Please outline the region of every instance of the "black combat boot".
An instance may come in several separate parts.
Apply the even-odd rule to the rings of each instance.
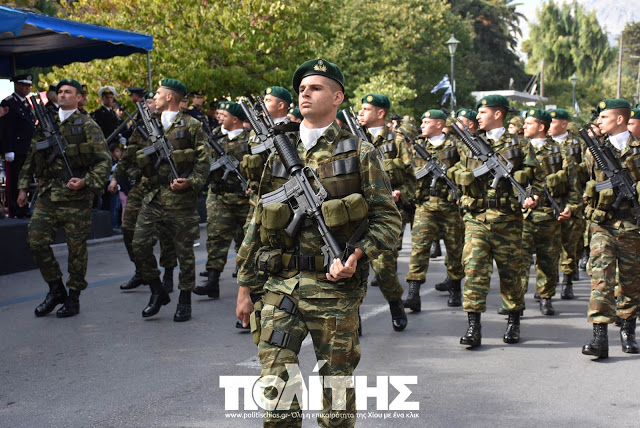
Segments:
[[[540,300],[540,296],[538,291],[537,290],[534,294],[534,300],[538,301]]]
[[[190,320],[191,316],[191,291],[187,291],[181,290],[179,295],[179,299],[176,311],[173,320],[176,322],[182,322]]]
[[[66,289],[62,280],[57,280],[49,283],[50,290],[47,294],[44,300],[40,305],[36,307],[35,314],[38,318],[46,315],[54,310],[56,306],[60,304],[64,304],[68,296],[67,295]]]
[[[590,343],[583,346],[582,351],[583,355],[588,355],[595,356],[601,359],[605,359],[608,358],[608,353],[609,349],[608,344],[608,335],[607,330],[608,324],[604,323],[600,324],[593,323],[593,338]]]
[[[518,343],[520,336],[520,314],[519,310],[514,312],[509,312],[507,328],[503,337],[503,342],[511,344]]]
[[[219,299],[219,281],[220,271],[212,269],[208,271],[208,279],[205,285],[196,287],[193,292],[197,295],[201,295],[202,296],[206,295],[211,298],[215,299]]]
[[[65,301],[63,306],[57,311],[56,316],[59,318],[65,318],[74,316],[78,314],[80,306],[79,303],[79,297],[81,292],[78,290],[69,290],[69,294]]]
[[[376,287],[380,286],[378,284],[378,277],[376,276],[373,277],[375,278],[371,281],[370,286],[372,287]]]
[[[170,298],[168,294],[164,289],[160,280],[156,279],[150,283],[151,292],[151,296],[148,305],[143,309],[142,314],[143,317],[150,317],[158,313],[161,307],[170,303]]]
[[[468,319],[469,325],[466,334],[460,338],[460,344],[465,345],[470,349],[480,346],[482,337],[481,330],[481,312],[468,312]]]
[[[142,285],[146,284],[141,274],[136,271],[133,276],[127,283],[120,285],[120,289],[123,290],[128,290],[136,288],[141,285]]]
[[[440,241],[436,240],[432,242],[432,244],[430,252],[430,258],[434,259],[442,256],[442,252],[441,250]]]
[[[561,299],[566,300],[570,300],[574,298],[573,285],[572,276],[566,273],[563,277],[561,296]]]
[[[239,268],[237,264],[236,264],[233,272],[232,275],[233,278],[237,278],[239,270]]]
[[[409,289],[407,297],[403,302],[403,307],[410,309],[414,312],[421,312],[421,306],[420,293],[419,295],[421,284],[417,281],[408,281]]]
[[[206,270],[199,272],[199,276],[207,278],[208,276],[208,271]]]
[[[588,247],[584,247],[583,253],[583,257],[579,260],[578,264],[580,269],[582,270],[586,270],[586,265],[587,265],[590,254],[590,248]]]
[[[635,330],[636,328],[636,317],[628,320],[624,320],[621,329],[620,334],[622,349],[623,353],[630,353],[634,354],[639,353],[640,349],[636,340]]]
[[[447,304],[450,307],[459,307],[462,305],[461,284],[461,280],[452,280],[452,284],[449,289],[449,298]]]
[[[171,293],[173,291],[174,287],[173,276],[173,272],[174,268],[165,268],[165,271],[163,277],[163,281],[162,283],[163,287],[167,293]]]
[[[448,275],[443,281],[435,284],[434,287],[437,291],[441,291],[444,292],[449,291],[449,290],[454,282]]]
[[[542,298],[540,301],[540,310],[542,315],[546,315],[550,316],[555,314],[555,309],[553,308],[551,298]]]
[[[574,273],[570,275],[571,279],[574,281],[578,281],[580,280],[579,273],[579,263],[577,260],[574,264]]]
[[[406,314],[404,310],[403,304],[402,300],[398,300],[389,302],[390,312],[391,312],[393,329],[396,331],[403,331],[406,327],[408,322]]]

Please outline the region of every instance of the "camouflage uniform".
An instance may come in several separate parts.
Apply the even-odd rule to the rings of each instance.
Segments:
[[[137,219],[133,241],[135,256],[140,268],[140,272],[146,282],[159,281],[159,272],[153,249],[155,237],[161,227],[165,228],[174,243],[180,265],[179,288],[184,291],[192,291],[195,285],[195,259],[192,242],[199,237],[199,217],[196,210],[197,196],[208,175],[211,153],[201,124],[195,119],[179,112],[165,133],[175,148],[172,157],[179,174],[187,178],[190,187],[181,191],[172,191],[169,186],[172,177],[169,165],[165,161],[155,168],[155,154],[147,156],[138,151],[137,161],[143,175],[140,185],[144,191],[143,205]]]
[[[548,198],[541,194],[536,208],[525,211],[522,239],[522,252],[523,256],[521,281],[524,294],[527,290],[529,279],[529,271],[532,260],[532,253],[535,249],[536,258],[535,262],[536,272],[536,289],[542,299],[548,299],[555,295],[558,278],[558,262],[562,247],[560,240],[561,236],[561,224],[554,215]],[[532,147],[546,178],[546,183],[552,196],[560,205],[564,205],[571,210],[572,214],[577,211],[579,202],[581,198],[578,187],[576,166],[572,159],[564,158],[560,145],[549,137],[539,149]]]
[[[250,209],[249,198],[245,193],[237,176],[231,172],[224,182],[222,178],[222,169],[211,172],[211,179],[206,203],[207,207],[207,251],[208,255],[206,269],[222,272],[226,263],[228,251],[232,239],[236,239],[236,247],[238,250],[243,238],[237,230],[244,228]],[[245,130],[230,141],[227,136],[218,141],[225,151],[239,160],[249,153],[248,134]],[[240,164],[240,171],[246,178],[246,169]]]
[[[402,223],[401,232],[397,243],[392,252],[384,252],[376,259],[371,262],[377,281],[378,285],[386,300],[390,302],[402,300],[403,288],[398,279],[397,272],[397,259],[402,245],[403,235],[406,224],[410,221],[408,212],[404,207],[409,207],[414,203],[415,185],[415,179],[413,171],[412,157],[402,135],[393,133],[387,126],[383,126],[378,135],[372,139],[372,143],[379,153],[393,189],[401,191],[400,200],[396,203],[402,216]]]
[[[28,229],[28,241],[37,264],[45,281],[49,283],[62,280],[62,273],[50,246],[53,242],[58,228],[62,227],[65,232],[69,253],[68,264],[69,278],[66,286],[71,290],[80,291],[85,289],[88,285],[85,279],[88,255],[86,242],[91,230],[91,208],[95,195],[101,193],[109,175],[111,163],[104,136],[100,128],[90,117],[75,111],[62,124],[56,114],[55,119],[61,135],[67,139],[68,145],[66,153],[74,174],[84,180],[86,187],[77,191],[65,187],[69,179],[63,159],[58,155],[52,164],[47,164],[48,150],[35,150],[35,143],[44,139],[41,127],[37,129],[31,144],[31,148],[19,177],[18,189],[27,189],[34,173],[39,180],[39,194]]]
[[[460,161],[455,175],[456,181],[462,190],[460,205],[464,212],[465,238],[462,257],[465,272],[464,297],[463,308],[465,312],[486,312],[486,296],[489,290],[490,279],[493,269],[493,259],[496,263],[500,279],[500,289],[504,307],[510,312],[517,312],[524,309],[524,294],[520,283],[522,244],[522,216],[521,205],[508,181],[501,180],[497,190],[490,187],[492,177],[490,173],[474,178],[472,171],[483,163],[471,156],[470,151],[465,145],[459,145]],[[529,141],[504,133],[497,141],[489,140],[494,151],[501,153],[513,164],[516,178],[526,185],[527,180],[531,182],[534,194],[542,194],[541,184],[544,177]]]
[[[432,176],[428,176],[417,182],[416,199],[416,210],[412,233],[412,251],[406,281],[416,281],[421,284],[425,282],[427,273],[432,242],[438,240],[440,236],[444,236],[446,252],[445,264],[447,268],[447,275],[450,279],[458,281],[465,277],[462,265],[462,252],[464,236],[464,225],[460,215],[458,206],[451,194],[451,190],[443,180],[438,180],[434,189],[431,189]],[[440,159],[448,167],[447,174],[452,178],[455,170],[454,165],[458,162],[459,158],[456,141],[447,135],[442,145],[436,147],[428,141],[417,141],[413,144],[421,144],[429,154]],[[416,171],[425,166],[427,162],[414,152],[414,160]]]
[[[297,363],[299,348],[307,333],[311,334],[317,359],[328,361],[320,370],[322,376],[351,376],[361,355],[358,334],[358,308],[365,294],[370,260],[377,258],[383,251],[393,251],[400,231],[401,218],[390,194],[390,190],[382,165],[373,146],[342,130],[335,120],[308,152],[299,140],[296,144],[298,153],[304,164],[318,171],[318,175],[329,193],[329,200],[323,206],[323,216],[343,248],[355,229],[358,219],[368,218],[368,230],[354,245],[364,251],[365,257],[359,261],[353,277],[335,283],[327,281],[320,249],[323,243],[315,223],[306,219],[295,238],[290,238],[283,230],[292,214],[288,204],[258,205],[238,257],[239,268],[238,285],[250,287],[253,299],[266,292],[252,316],[252,331],[259,336],[259,356],[262,367],[261,377],[273,375],[286,379],[285,363]],[[277,155],[272,155],[267,162],[261,185],[265,191],[281,187],[289,177]],[[356,419],[330,418],[326,415],[331,406],[330,394],[324,389],[323,398],[324,409],[317,421],[324,426],[353,425]],[[264,426],[300,426],[303,421],[286,412],[279,418],[264,418]],[[355,390],[348,389],[346,410],[332,413],[346,413],[355,417]],[[324,206],[348,209],[348,215],[332,227],[335,213]],[[253,270],[260,270],[267,278],[266,283],[259,281]],[[261,320],[257,323],[254,317],[261,314]],[[298,409],[298,403],[293,403],[292,410]],[[281,340],[283,332],[288,344]],[[338,175],[338,167],[345,173]]]
[[[606,179],[603,172],[597,168],[590,151],[585,155],[585,163],[591,179],[587,184],[585,192],[589,201],[584,213],[591,222],[591,239],[590,243],[591,251],[589,262],[592,281],[592,287],[588,313],[589,323],[608,324],[612,322],[615,314],[625,321],[637,318],[640,301],[640,256],[640,234],[633,215],[635,211],[628,199],[622,202],[617,213],[611,205],[616,198],[611,188],[595,192],[595,182],[600,182]],[[640,142],[630,135],[625,151],[621,152],[610,143],[607,136],[604,142],[621,160],[622,166],[628,168],[634,180],[640,181]],[[618,284],[620,296],[617,307],[614,297],[614,288]]]

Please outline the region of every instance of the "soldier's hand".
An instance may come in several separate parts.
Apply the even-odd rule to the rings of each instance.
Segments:
[[[108,191],[113,194],[117,193],[117,182],[116,180],[112,178],[108,187]]]
[[[251,314],[254,310],[250,295],[250,291],[249,287],[239,286],[238,291],[236,311],[236,315],[238,319],[242,322],[243,327],[249,326],[250,322],[250,318]]]
[[[72,190],[76,191],[81,190],[86,187],[86,184],[82,178],[74,177],[72,178],[71,178],[67,184],[67,187]]]
[[[393,190],[392,193],[393,198],[396,203],[398,202],[400,198],[401,192],[400,190]]]
[[[572,214],[570,209],[567,206],[559,215],[558,219],[556,220],[561,221],[563,221],[568,219],[571,218]]]
[[[23,207],[27,205],[27,194],[25,190],[24,189],[20,189],[18,194],[17,203],[19,207]]]
[[[9,112],[9,107],[4,107],[0,106],[0,118]]]
[[[534,209],[537,205],[539,199],[539,195],[533,195],[533,197],[530,197],[525,200],[523,206],[524,209]]]
[[[170,186],[171,190],[177,191],[186,189],[189,187],[189,183],[187,179],[185,178],[176,178],[178,179],[174,179]]]
[[[334,282],[339,281],[339,280],[352,277],[355,272],[357,265],[357,261],[364,256],[363,252],[360,248],[356,248],[353,254],[351,254],[343,266],[341,259],[336,258],[331,265],[330,272],[326,274],[327,280]]]

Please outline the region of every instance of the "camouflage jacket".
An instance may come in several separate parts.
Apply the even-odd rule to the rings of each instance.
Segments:
[[[136,158],[137,151],[150,143],[142,137],[138,129],[138,126],[143,126],[140,120],[140,123],[136,124],[120,159],[117,164],[113,174],[119,182],[125,180],[129,180],[133,182],[139,182],[142,177],[142,172],[137,163]],[[160,116],[156,113],[152,113],[152,116],[160,120]]]
[[[450,187],[442,180],[438,180],[432,190],[431,186],[433,179],[433,175],[428,175],[417,182],[416,191],[416,204],[426,204],[427,208],[434,211],[446,210],[458,210],[457,203],[453,198]],[[447,135],[443,143],[438,146],[433,145],[428,139],[424,140],[415,140],[413,144],[420,144],[430,155],[438,158],[447,168],[447,177],[452,178],[456,166],[459,160],[458,143],[455,139]],[[415,172],[426,165],[428,162],[418,155],[412,147],[412,151],[414,158]]]
[[[485,222],[500,222],[511,221],[522,216],[521,205],[510,182],[504,179],[500,180],[497,190],[491,187],[493,177],[490,172],[478,177],[474,177],[473,170],[481,166],[482,162],[474,157],[464,143],[458,146],[460,160],[456,167],[455,180],[461,190],[460,208],[468,215]],[[514,136],[506,132],[497,141],[489,140],[494,151],[503,155],[513,165],[512,174],[524,188],[528,184],[532,185],[533,195],[543,195],[544,174],[535,155],[533,148],[528,140]]]
[[[368,206],[363,214],[368,221],[368,228],[355,244],[355,247],[362,249],[365,255],[360,261],[353,277],[334,283],[326,280],[325,271],[315,270],[289,270],[285,272],[270,275],[264,284],[256,277],[254,260],[257,253],[265,248],[261,231],[265,227],[256,221],[260,216],[261,202],[257,208],[239,252],[237,261],[239,266],[238,285],[249,286],[253,295],[260,294],[266,289],[289,295],[298,285],[303,298],[313,298],[361,297],[365,295],[370,260],[377,258],[384,251],[391,251],[400,235],[401,218],[391,195],[391,190],[377,151],[369,143],[359,140],[351,134],[341,129],[335,120],[308,152],[299,139],[294,143],[302,162],[313,170],[326,170],[326,166],[333,167],[335,160],[356,159],[357,170],[338,180],[354,180],[359,184],[357,192],[363,196]],[[314,220],[306,219],[290,246],[292,253],[317,259],[321,252],[321,248],[324,244]],[[282,165],[277,154],[272,154],[268,159],[261,182],[261,189],[272,190],[279,188],[286,180],[288,175],[278,164]],[[338,154],[342,142],[355,142],[357,147]],[[331,228],[341,244],[345,237],[339,238],[335,230]],[[329,187],[329,199],[336,200]],[[314,191],[318,187],[313,183]]]
[[[44,140],[44,136],[41,127],[37,128],[31,143],[31,148],[20,174],[18,184],[18,189],[28,189],[33,173],[38,177],[41,195],[50,191],[51,201],[93,200],[94,195],[102,192],[108,179],[111,168],[111,158],[107,149],[104,136],[99,126],[90,116],[82,114],[77,110],[61,124],[58,115],[55,116],[55,121],[61,135],[65,137],[68,143],[66,154],[75,176],[83,179],[86,184],[84,189],[77,191],[69,189],[65,186],[70,178],[63,160],[61,156],[57,156],[51,164],[46,164],[52,149],[36,150],[36,142]]]
[[[223,180],[223,169],[221,168],[210,173],[210,184],[209,191],[217,196],[217,198],[223,200],[229,204],[249,204],[249,198],[243,190],[240,181],[235,173],[229,173],[226,180]],[[227,154],[232,156],[240,162],[238,167],[245,180],[248,175],[248,170],[246,162],[242,162],[245,156],[249,155],[249,133],[244,130],[241,133],[231,140],[225,135],[217,140],[217,143],[224,149]],[[212,149],[212,161],[214,161],[219,157]]]
[[[382,160],[384,169],[389,177],[392,188],[401,192],[398,204],[401,207],[413,204],[414,200],[416,182],[413,172],[413,162],[412,155],[408,148],[403,136],[392,131],[385,125],[377,136],[371,139],[373,145],[377,149]]]
[[[200,122],[196,119],[179,112],[169,127],[164,133],[170,141],[174,148],[172,155],[178,174],[189,181],[189,187],[180,191],[171,190],[169,185],[173,178],[169,164],[163,160],[156,169],[157,158],[156,154],[144,155],[140,149],[136,155],[136,160],[143,174],[140,184],[144,194],[144,203],[149,203],[155,196],[160,198],[163,208],[180,210],[195,209],[198,193],[205,183],[209,173],[211,154],[210,148]],[[142,145],[149,146],[149,141],[144,141]]]

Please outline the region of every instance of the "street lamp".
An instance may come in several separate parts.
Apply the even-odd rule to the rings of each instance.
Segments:
[[[572,100],[573,104],[573,108],[576,109],[576,85],[578,80],[578,76],[574,73],[570,78],[571,82],[572,82],[573,90]],[[577,116],[577,112],[576,110],[575,116]]]
[[[450,39],[445,43],[448,47],[450,53],[451,63],[451,87],[452,91],[450,103],[451,103],[451,112],[453,118],[455,115],[455,106],[454,102],[455,90],[454,65],[454,60],[455,52],[460,41],[455,38],[452,34]]]

